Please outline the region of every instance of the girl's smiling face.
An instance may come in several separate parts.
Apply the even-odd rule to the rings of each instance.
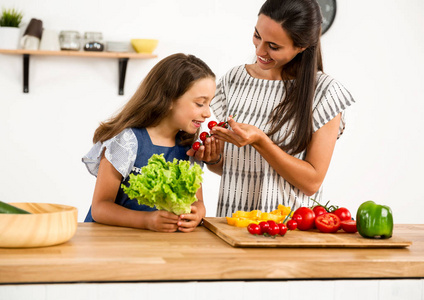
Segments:
[[[205,120],[211,116],[210,108],[209,105],[215,94],[216,85],[215,80],[212,76],[195,81],[191,87],[179,99],[175,100],[171,108],[170,114],[167,118],[168,125],[171,126],[178,131],[179,129],[191,134],[195,134]]]
[[[298,53],[302,52],[306,48],[295,47],[292,40],[280,24],[271,19],[270,17],[260,14],[256,25],[253,40],[256,50],[257,60],[257,64],[260,69],[269,73],[277,75],[280,75],[283,66],[292,60]]]

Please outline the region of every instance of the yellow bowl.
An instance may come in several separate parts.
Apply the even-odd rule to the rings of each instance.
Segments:
[[[133,47],[137,53],[151,53],[156,49],[158,42],[158,40],[154,39],[131,39],[131,43]]]
[[[11,248],[44,247],[63,243],[72,238],[76,231],[77,227],[77,217],[78,213],[77,208],[70,206],[58,204],[38,203],[10,203],[10,204],[29,212],[32,214],[0,214],[0,247]]]

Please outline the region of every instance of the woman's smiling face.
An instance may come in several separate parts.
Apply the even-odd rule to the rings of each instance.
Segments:
[[[271,19],[270,17],[260,14],[256,25],[253,40],[256,50],[257,60],[257,64],[262,70],[277,74],[280,74],[283,66],[292,60],[298,53],[302,52],[306,48],[295,47],[292,40],[280,24]]]

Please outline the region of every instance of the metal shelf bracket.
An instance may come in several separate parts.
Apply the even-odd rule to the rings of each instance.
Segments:
[[[23,54],[23,92],[25,93],[29,93],[29,67],[30,55],[28,54]]]
[[[119,85],[118,94],[120,95],[124,95],[124,86],[126,73],[127,65],[129,58],[119,58]]]
[[[119,63],[118,67],[119,75],[119,81],[118,94],[120,95],[124,95],[124,88],[127,65],[129,60],[129,58],[119,58]],[[30,54],[23,54],[23,92],[25,93],[29,93],[29,70],[30,58]]]

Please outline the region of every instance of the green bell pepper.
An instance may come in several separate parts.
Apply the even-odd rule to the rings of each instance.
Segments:
[[[382,239],[386,239],[391,237],[393,232],[393,218],[391,209],[387,206],[379,205],[372,201],[366,201],[360,205],[357,211],[356,220],[357,224],[357,228],[360,235],[366,238],[374,238],[381,237]]]

